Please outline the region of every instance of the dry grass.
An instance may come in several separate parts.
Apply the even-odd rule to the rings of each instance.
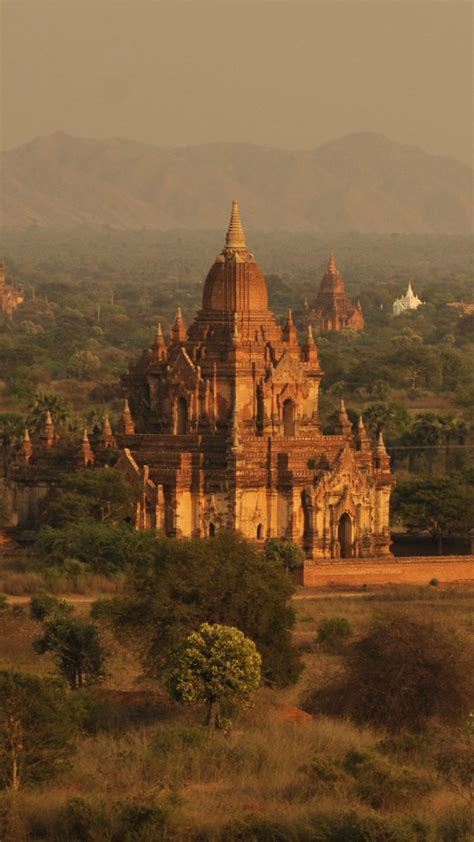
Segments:
[[[384,593],[363,596],[328,595],[325,599],[300,598],[295,604],[298,618],[296,637],[304,646],[305,671],[297,685],[284,690],[260,689],[253,706],[237,714],[231,734],[207,741],[201,711],[172,706],[156,684],[142,681],[136,659],[103,629],[103,642],[109,654],[107,682],[94,692],[98,705],[86,733],[79,742],[72,770],[43,789],[25,791],[17,801],[16,829],[10,839],[33,839],[27,828],[39,822],[44,827],[53,827],[62,806],[77,795],[113,816],[123,802],[141,804],[167,804],[171,810],[169,841],[220,840],[220,828],[244,815],[255,814],[295,827],[313,812],[338,815],[353,808],[359,815],[384,815],[391,821],[412,813],[433,824],[462,804],[462,800],[436,777],[430,759],[414,752],[404,760],[384,754],[390,764],[407,763],[414,769],[433,776],[432,790],[392,812],[371,809],[356,793],[353,780],[346,775],[329,784],[308,777],[307,770],[316,757],[342,769],[345,755],[353,750],[381,757],[379,744],[385,735],[355,726],[349,722],[321,717],[310,720],[293,716],[307,689],[320,682],[340,663],[340,657],[321,652],[315,643],[318,624],[329,617],[346,616],[357,634],[366,627],[374,613],[393,608]],[[19,614],[9,610],[0,615],[0,665],[48,674],[55,668],[48,656],[37,657],[30,646],[40,629],[29,617],[26,609]],[[440,616],[460,620],[468,630],[474,614],[474,590],[445,593],[398,594],[399,600]],[[89,603],[78,603],[78,608],[87,614]],[[467,837],[458,836],[458,842],[467,842]],[[390,602],[398,601],[392,593]]]

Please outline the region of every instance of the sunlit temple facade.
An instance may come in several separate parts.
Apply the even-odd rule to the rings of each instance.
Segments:
[[[301,544],[309,564],[323,558],[378,557],[389,552],[389,504],[392,485],[390,462],[381,435],[377,443],[371,441],[361,420],[354,431],[342,401],[335,435],[322,435],[318,409],[319,386],[323,375],[310,325],[301,343],[290,311],[282,328],[269,309],[267,283],[254,255],[248,250],[238,206],[234,201],[224,247],[211,266],[204,285],[201,308],[188,328],[179,308],[169,336],[165,337],[159,325],[151,348],[131,365],[123,380],[126,399],[121,421],[114,433],[107,419],[101,431],[90,436],[86,430],[74,453],[67,456],[69,467],[103,465],[112,452],[117,455],[116,467],[143,490],[136,517],[136,528],[157,529],[176,537],[208,537],[223,529],[237,530],[246,537],[260,543],[275,535]],[[26,525],[40,510],[41,495],[35,487],[35,474],[44,481],[58,457],[67,458],[48,418],[49,427],[35,443],[27,433],[10,476],[16,485],[20,524]]]

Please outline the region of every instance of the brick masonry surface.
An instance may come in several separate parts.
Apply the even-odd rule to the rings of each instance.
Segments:
[[[464,556],[440,557],[407,557],[402,559],[390,558],[356,560],[349,562],[336,561],[311,563],[306,562],[303,575],[303,583],[305,587],[323,587],[344,585],[348,586],[378,584],[427,584],[433,579],[438,579],[440,583],[474,581],[474,554]]]

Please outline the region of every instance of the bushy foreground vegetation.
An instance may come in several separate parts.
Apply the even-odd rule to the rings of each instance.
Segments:
[[[93,621],[108,657],[102,683],[68,691],[55,655],[36,656],[34,645],[47,623],[77,618],[89,624],[90,603],[70,609],[71,601],[40,595],[32,600],[31,609],[5,606],[0,616],[1,712],[14,692],[15,710],[28,751],[17,793],[12,796],[7,731],[0,732],[5,791],[0,797],[1,836],[7,841],[43,839],[76,842],[106,840],[164,840],[176,842],[217,842],[262,840],[340,842],[470,842],[472,831],[473,740],[471,671],[467,667],[473,656],[473,591],[427,586],[423,588],[401,588],[311,600],[302,592],[294,602],[297,624],[292,635],[306,666],[297,683],[280,690],[267,685],[252,694],[250,707],[241,705],[238,694],[231,692],[221,702],[221,727],[210,741],[205,723],[206,700],[196,684],[190,706],[176,704],[166,690],[166,680],[145,680],[139,663],[141,654],[132,636],[125,644],[113,636],[104,618]],[[307,697],[324,697],[330,687],[337,693],[345,681],[344,705],[304,714]],[[198,661],[184,659],[182,675],[187,682],[190,663],[195,677]],[[25,698],[18,695],[17,685],[31,690]],[[50,732],[59,736],[57,741],[42,737]],[[10,671],[13,663],[22,673]]]

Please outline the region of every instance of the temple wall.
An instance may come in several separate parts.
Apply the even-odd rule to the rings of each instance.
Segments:
[[[377,559],[339,561],[335,560],[329,561],[305,562],[302,583],[305,587],[357,586],[379,584],[411,584],[426,585],[433,579],[437,579],[441,583],[474,581],[474,555],[468,556],[444,557],[407,557],[402,559],[393,557]]]

